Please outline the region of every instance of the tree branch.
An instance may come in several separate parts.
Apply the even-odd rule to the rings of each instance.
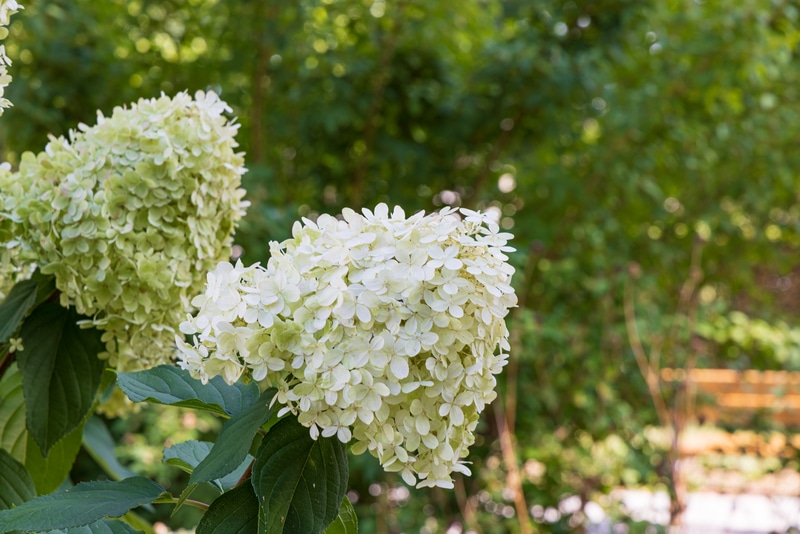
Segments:
[[[523,490],[517,455],[512,434],[507,421],[502,404],[499,402],[494,405],[494,411],[504,464],[507,472],[506,485],[512,490],[514,503],[520,527],[519,534],[533,534],[533,529],[528,508]]]
[[[670,415],[664,400],[660,385],[660,380],[657,372],[653,369],[644,349],[638,330],[636,319],[633,296],[633,283],[631,277],[625,283],[624,306],[625,321],[629,342],[638,366],[645,380],[650,395],[654,403],[659,420],[661,425],[667,428],[671,427]]]

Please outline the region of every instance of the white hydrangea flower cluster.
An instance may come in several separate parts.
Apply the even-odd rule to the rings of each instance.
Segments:
[[[275,398],[309,428],[312,437],[336,435],[343,443],[353,440],[356,454],[369,450],[388,471],[399,472],[410,485],[452,487],[452,471],[470,473],[462,460],[467,454],[481,410],[495,398],[496,376],[507,362],[508,334],[504,318],[517,299],[509,282],[514,270],[507,262],[509,233],[501,233],[495,221],[476,211],[448,209],[426,216],[421,212],[407,218],[402,210],[381,205],[361,215],[347,208],[341,220],[328,215],[294,224],[292,239],[270,245],[271,257],[266,267],[221,263],[208,276],[206,292],[192,300],[199,312],[180,325],[183,333],[191,337],[191,345],[178,338],[179,365],[203,381],[220,374],[230,384],[245,374],[279,390]]]
[[[202,289],[206,272],[231,255],[232,234],[247,205],[240,187],[244,161],[234,137],[239,125],[229,122],[222,113],[232,110],[214,93],[197,92],[194,99],[184,91],[173,98],[143,99],[127,108],[117,107],[110,118],[98,113],[97,126],[81,125],[66,138],[52,138],[41,154],[24,153],[10,189],[4,191],[8,211],[17,227],[12,232],[22,243],[23,259],[35,262],[44,274],[54,274],[62,305],[74,305],[79,313],[92,317],[90,323],[102,329],[110,364],[127,372],[170,361],[174,356],[174,335],[185,314],[192,310],[190,299]]]
[[[11,61],[6,55],[4,45],[0,45],[0,116],[2,115],[5,108],[11,107],[11,102],[3,96],[5,87],[9,85],[12,79],[6,68],[11,65]],[[8,35],[8,31],[7,27],[10,22],[10,16],[24,8],[15,0],[0,0],[0,40],[4,39]]]

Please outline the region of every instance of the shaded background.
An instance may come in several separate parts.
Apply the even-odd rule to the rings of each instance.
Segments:
[[[286,238],[295,219],[383,202],[401,205],[409,212],[453,205],[491,211],[515,237],[519,307],[511,314],[512,360],[501,380],[499,400],[485,413],[471,457],[473,477],[459,478],[455,491],[409,489],[367,456],[351,460],[351,482],[363,532],[573,532],[586,522],[586,502],[601,502],[611,516],[634,524],[604,496],[617,487],[665,489],[676,498],[690,485],[674,468],[676,453],[670,430],[682,430],[704,401],[679,383],[662,381],[661,368],[800,370],[800,331],[795,327],[799,278],[795,273],[800,225],[797,188],[800,165],[800,8],[796,2],[756,0],[733,3],[702,1],[299,0],[291,2],[192,0],[31,0],[13,19],[6,45],[14,81],[5,93],[14,104],[0,122],[0,157],[15,164],[24,150],[40,151],[48,138],[138,98],[211,88],[232,106],[241,126],[238,138],[250,169],[244,179],[252,206],[236,237],[246,263],[267,260],[268,241]],[[166,417],[199,432],[214,432],[213,423],[147,412],[113,422],[120,456],[154,476],[170,478],[172,471],[147,467],[176,426],[156,423]],[[786,432],[768,413],[755,413],[738,427]],[[797,469],[793,448],[765,461],[763,470]]]

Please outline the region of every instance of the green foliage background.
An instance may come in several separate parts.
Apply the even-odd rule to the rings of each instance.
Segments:
[[[41,150],[49,133],[56,135],[130,100],[183,90],[214,89],[235,108],[249,171],[244,180],[253,204],[237,238],[246,263],[266,260],[268,241],[284,239],[297,217],[389,202],[411,211],[451,204],[496,211],[502,226],[515,234],[516,283],[522,306],[511,316],[515,348],[498,403],[513,415],[527,504],[546,508],[573,494],[590,500],[618,485],[661,485],[667,472],[663,452],[643,436],[658,419],[628,342],[622,302],[626,283],[635,289],[636,310],[645,343],[665,341],[662,365],[800,370],[800,338],[794,327],[798,278],[793,274],[800,235],[798,188],[800,121],[800,6],[795,2],[750,1],[735,3],[678,1],[344,0],[265,2],[258,0],[31,0],[12,20],[7,46],[15,82],[5,92],[14,105],[0,120],[0,151],[4,160],[16,163],[24,150]],[[474,475],[453,491],[396,491],[402,484],[367,458],[352,459],[351,480],[363,532],[442,531],[455,520],[486,533],[518,531],[501,457],[495,414],[489,410],[472,457]],[[689,278],[698,284],[690,303],[676,314],[681,289]],[[538,526],[555,531],[571,531],[568,512],[555,523]],[[692,254],[700,258],[691,274]]]

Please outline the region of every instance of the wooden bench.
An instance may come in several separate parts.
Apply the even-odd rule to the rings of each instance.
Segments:
[[[690,393],[696,394],[693,413],[689,417],[700,423],[721,424],[738,428],[735,432],[726,432],[720,428],[702,427],[682,436],[679,449],[683,456],[692,456],[709,453],[734,454],[752,454],[763,456],[795,457],[800,447],[800,372],[715,369],[661,369],[660,377],[664,382],[683,384]],[[785,429],[769,432],[752,432],[757,417],[763,422],[781,424]]]
[[[665,368],[661,370],[660,376],[665,382],[684,383],[688,390],[697,394],[696,411],[695,417],[699,420],[713,423],[728,422],[734,423],[746,421],[757,415],[787,426],[800,427],[800,372],[715,369],[694,369],[690,370]]]

